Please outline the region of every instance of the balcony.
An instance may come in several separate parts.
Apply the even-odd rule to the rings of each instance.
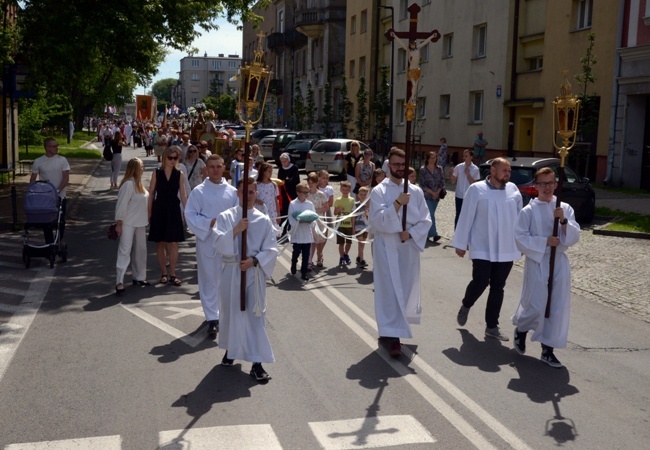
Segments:
[[[307,37],[296,29],[292,29],[282,33],[277,32],[275,33],[271,33],[267,38],[267,44],[269,49],[279,51],[285,47],[294,48],[298,48],[307,44]]]
[[[311,38],[317,38],[323,35],[324,28],[327,22],[340,21],[345,22],[345,16],[346,12],[345,7],[330,6],[323,8],[299,8],[295,14],[295,23],[297,30]]]

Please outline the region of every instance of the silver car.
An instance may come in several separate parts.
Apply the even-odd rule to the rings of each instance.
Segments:
[[[260,149],[260,154],[263,156],[264,160],[268,160],[272,159],[272,149],[276,136],[275,134],[271,135],[267,135],[258,142]]]
[[[349,152],[352,139],[322,139],[317,142],[308,153],[305,165],[305,169],[307,173],[314,171],[325,170],[332,174],[338,175],[342,178],[346,178],[345,163],[345,155]],[[359,141],[361,153],[365,150],[369,148],[365,143]]]

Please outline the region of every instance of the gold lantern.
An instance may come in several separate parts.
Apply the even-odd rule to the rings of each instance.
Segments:
[[[577,97],[572,94],[572,87],[568,80],[567,75],[568,71],[564,70],[564,80],[560,88],[560,95],[553,102],[554,109],[553,124],[553,145],[557,149],[561,159],[561,167],[565,167],[565,160],[569,152],[575,144],[577,132],[579,110],[581,101]],[[563,144],[558,145],[558,136]]]

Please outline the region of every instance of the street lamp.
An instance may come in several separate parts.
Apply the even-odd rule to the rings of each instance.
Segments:
[[[561,201],[564,179],[566,178],[564,169],[566,157],[575,144],[577,131],[579,107],[581,102],[577,97],[572,94],[572,88],[567,76],[568,71],[564,70],[564,80],[560,88],[560,95],[553,102],[553,145],[558,152],[560,157],[560,165],[558,168],[558,175],[559,181],[556,191],[556,208],[561,206]],[[554,266],[556,253],[556,247],[552,246],[551,250],[549,268],[548,293],[545,315],[546,319],[550,316],[551,299],[553,283]],[[553,236],[558,237],[559,217],[554,218]],[[557,142],[559,136],[562,142],[560,147]]]
[[[248,189],[248,180],[251,133],[255,124],[259,123],[262,118],[272,72],[268,70],[264,62],[264,52],[262,46],[262,39],[266,36],[261,31],[258,35],[258,43],[257,48],[254,52],[254,61],[239,68],[240,83],[238,97],[237,113],[246,130],[245,141],[242,207],[242,218],[247,219],[248,201],[247,195]],[[246,289],[246,271],[241,271],[241,289],[240,310],[245,311]],[[246,259],[247,231],[242,231],[241,258]]]
[[[394,108],[393,103],[394,72],[394,47],[395,43],[394,40],[391,40],[391,57],[390,80],[389,101],[390,105],[389,118],[389,127],[387,139],[387,146],[389,150],[392,146],[393,120],[393,112]],[[391,12],[391,29],[394,29],[394,7],[390,6],[378,5],[378,8],[390,10]],[[384,149],[384,159],[386,155],[386,149]]]

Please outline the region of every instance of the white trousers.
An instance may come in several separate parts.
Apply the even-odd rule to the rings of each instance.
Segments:
[[[197,270],[200,299],[203,308],[206,321],[219,320],[219,295],[220,281],[222,269],[222,258],[220,254],[210,257],[215,251],[207,244],[197,240],[196,247],[196,253],[198,270]]]
[[[124,224],[122,224],[122,233],[119,240],[116,267],[116,284],[123,284],[125,273],[130,263],[131,265],[133,280],[142,281],[146,281],[147,255],[146,227],[134,227]]]
[[[118,178],[121,168],[122,158],[122,154],[120,153],[115,153],[113,154],[113,158],[111,161],[111,167],[112,171],[110,181],[111,179],[111,183],[118,184]]]

